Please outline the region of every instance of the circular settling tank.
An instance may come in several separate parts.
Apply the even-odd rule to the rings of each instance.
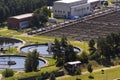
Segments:
[[[22,45],[22,41],[18,40],[19,39],[8,38],[4,37],[0,37],[0,48],[2,48],[13,47]]]
[[[4,69],[7,68],[17,70],[23,70],[24,68],[25,61],[25,57],[23,56],[18,56],[10,55],[6,55],[4,56],[0,56],[0,69]],[[46,64],[44,60],[40,59],[39,60],[39,67],[42,67],[46,65],[44,64]]]
[[[21,50],[21,51],[25,53],[32,52],[33,50],[37,50],[38,53],[39,51],[40,56],[52,56],[53,52],[51,51],[49,51],[49,46],[44,44],[38,44],[36,45],[35,43],[34,45],[30,45],[22,47]],[[74,46],[74,50],[76,53],[80,52],[80,49],[75,47]]]

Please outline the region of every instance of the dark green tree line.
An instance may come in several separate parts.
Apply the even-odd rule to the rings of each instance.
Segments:
[[[89,56],[93,57],[91,58],[102,62],[104,61],[106,63],[112,62],[111,61],[111,59],[113,59],[117,57],[120,57],[120,33],[112,33],[107,36],[105,37],[99,37],[97,40],[96,45],[97,43],[96,50],[97,51],[93,51],[93,53]],[[90,50],[91,48],[90,44],[93,44],[93,40],[92,43],[90,40],[89,45]]]
[[[4,20],[6,20],[9,16],[13,16],[22,14],[26,13],[30,13],[39,8],[42,8],[40,7],[47,5],[45,6],[49,5],[53,5],[53,2],[56,0],[0,0],[0,23],[4,22]]]

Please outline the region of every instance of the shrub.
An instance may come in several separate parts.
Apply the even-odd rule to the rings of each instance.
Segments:
[[[94,79],[94,76],[90,75],[87,77],[90,79]]]
[[[84,50],[79,57],[79,55],[77,56],[78,60],[79,60],[83,63],[88,63],[89,57],[88,59],[88,55]]]
[[[75,72],[76,75],[80,75],[81,74],[81,70],[79,69],[78,68]]]
[[[76,80],[82,80],[80,78],[76,78]]]
[[[50,79],[48,80],[56,80],[55,75],[56,74],[52,73],[50,75]]]
[[[11,77],[15,74],[14,73],[12,69],[6,69],[2,72],[2,76],[5,77]]]
[[[57,59],[56,66],[59,67],[60,67],[64,65],[64,60],[63,59],[59,59],[58,61]]]

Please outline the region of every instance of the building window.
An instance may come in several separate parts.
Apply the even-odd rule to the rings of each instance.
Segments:
[[[68,12],[68,16],[70,16],[71,15],[69,11]]]
[[[87,10],[89,10],[89,7],[87,7]]]

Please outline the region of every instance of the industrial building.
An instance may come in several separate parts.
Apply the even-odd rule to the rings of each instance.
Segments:
[[[62,0],[58,1],[55,1],[54,4],[53,9],[54,17],[61,18],[66,18],[74,16],[79,16],[80,17],[85,16],[91,13],[92,9],[97,6],[98,6],[99,2],[99,0],[89,0],[91,1],[87,0]]]
[[[30,21],[32,17],[32,13],[28,13],[26,14],[19,15],[17,16],[13,16],[8,18],[8,29],[16,29],[16,30],[25,28],[30,26]]]

